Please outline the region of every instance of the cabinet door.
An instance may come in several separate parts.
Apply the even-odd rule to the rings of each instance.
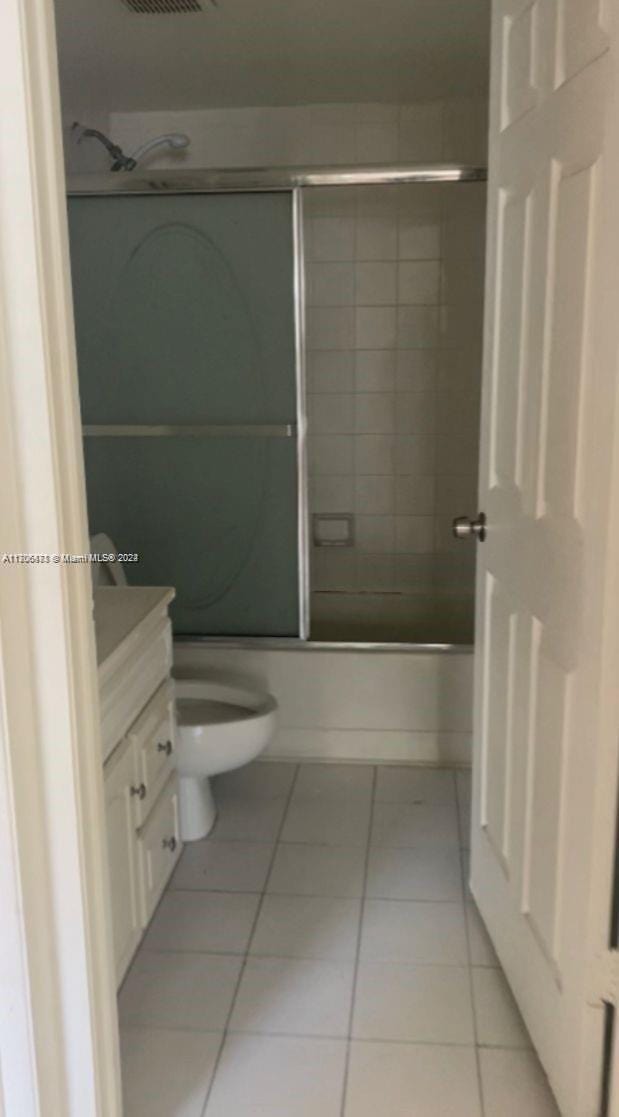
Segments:
[[[137,829],[144,824],[176,764],[175,740],[174,689],[169,679],[157,691],[129,731],[128,737],[134,745],[138,776],[137,783],[145,785],[146,791],[143,799],[136,796],[134,800],[135,820]]]
[[[138,836],[138,845],[140,861],[140,883],[142,891],[142,917],[145,925],[148,923],[182,850],[180,839],[178,817],[178,779],[175,772],[170,778]]]
[[[139,891],[137,841],[135,829],[132,790],[135,780],[135,760],[134,749],[129,741],[120,745],[104,769],[106,818],[113,931],[114,954],[117,982],[121,981],[140,939],[142,928]]]

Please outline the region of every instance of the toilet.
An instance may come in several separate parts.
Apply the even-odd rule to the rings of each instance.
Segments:
[[[206,837],[215,823],[217,811],[210,782],[212,776],[241,767],[257,757],[266,747],[274,735],[277,718],[277,702],[269,693],[255,690],[238,679],[220,673],[197,677],[185,674],[175,679],[177,718],[177,768],[179,776],[180,822],[182,841],[193,841]],[[121,562],[111,562],[91,565],[93,585],[125,586],[128,582]],[[117,555],[117,550],[112,540],[104,533],[90,538],[91,553]]]
[[[180,677],[175,680],[178,728],[177,761],[180,789],[180,818],[182,841],[193,841],[206,837],[214,824],[217,812],[210,780],[212,776],[241,767],[257,757],[272,739],[276,727],[277,703],[272,695],[251,689],[219,675],[210,677]]]

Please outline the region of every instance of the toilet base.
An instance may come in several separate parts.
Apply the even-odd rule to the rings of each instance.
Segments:
[[[200,840],[206,837],[213,827],[217,816],[217,812],[209,777],[186,777],[180,776],[179,783],[180,833],[183,842]]]

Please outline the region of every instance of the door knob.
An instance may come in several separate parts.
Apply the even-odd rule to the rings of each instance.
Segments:
[[[456,517],[453,521],[452,527],[453,535],[458,539],[462,539],[474,536],[482,543],[486,537],[486,514],[480,513],[476,519],[472,519],[467,516]]]

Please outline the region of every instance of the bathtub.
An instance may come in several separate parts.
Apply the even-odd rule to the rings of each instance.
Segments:
[[[280,706],[279,728],[265,755],[273,759],[457,765],[470,765],[473,673],[473,648],[469,645],[350,643],[285,640],[251,640],[181,639],[175,642],[174,666],[200,674],[216,670],[230,671],[273,693]]]

